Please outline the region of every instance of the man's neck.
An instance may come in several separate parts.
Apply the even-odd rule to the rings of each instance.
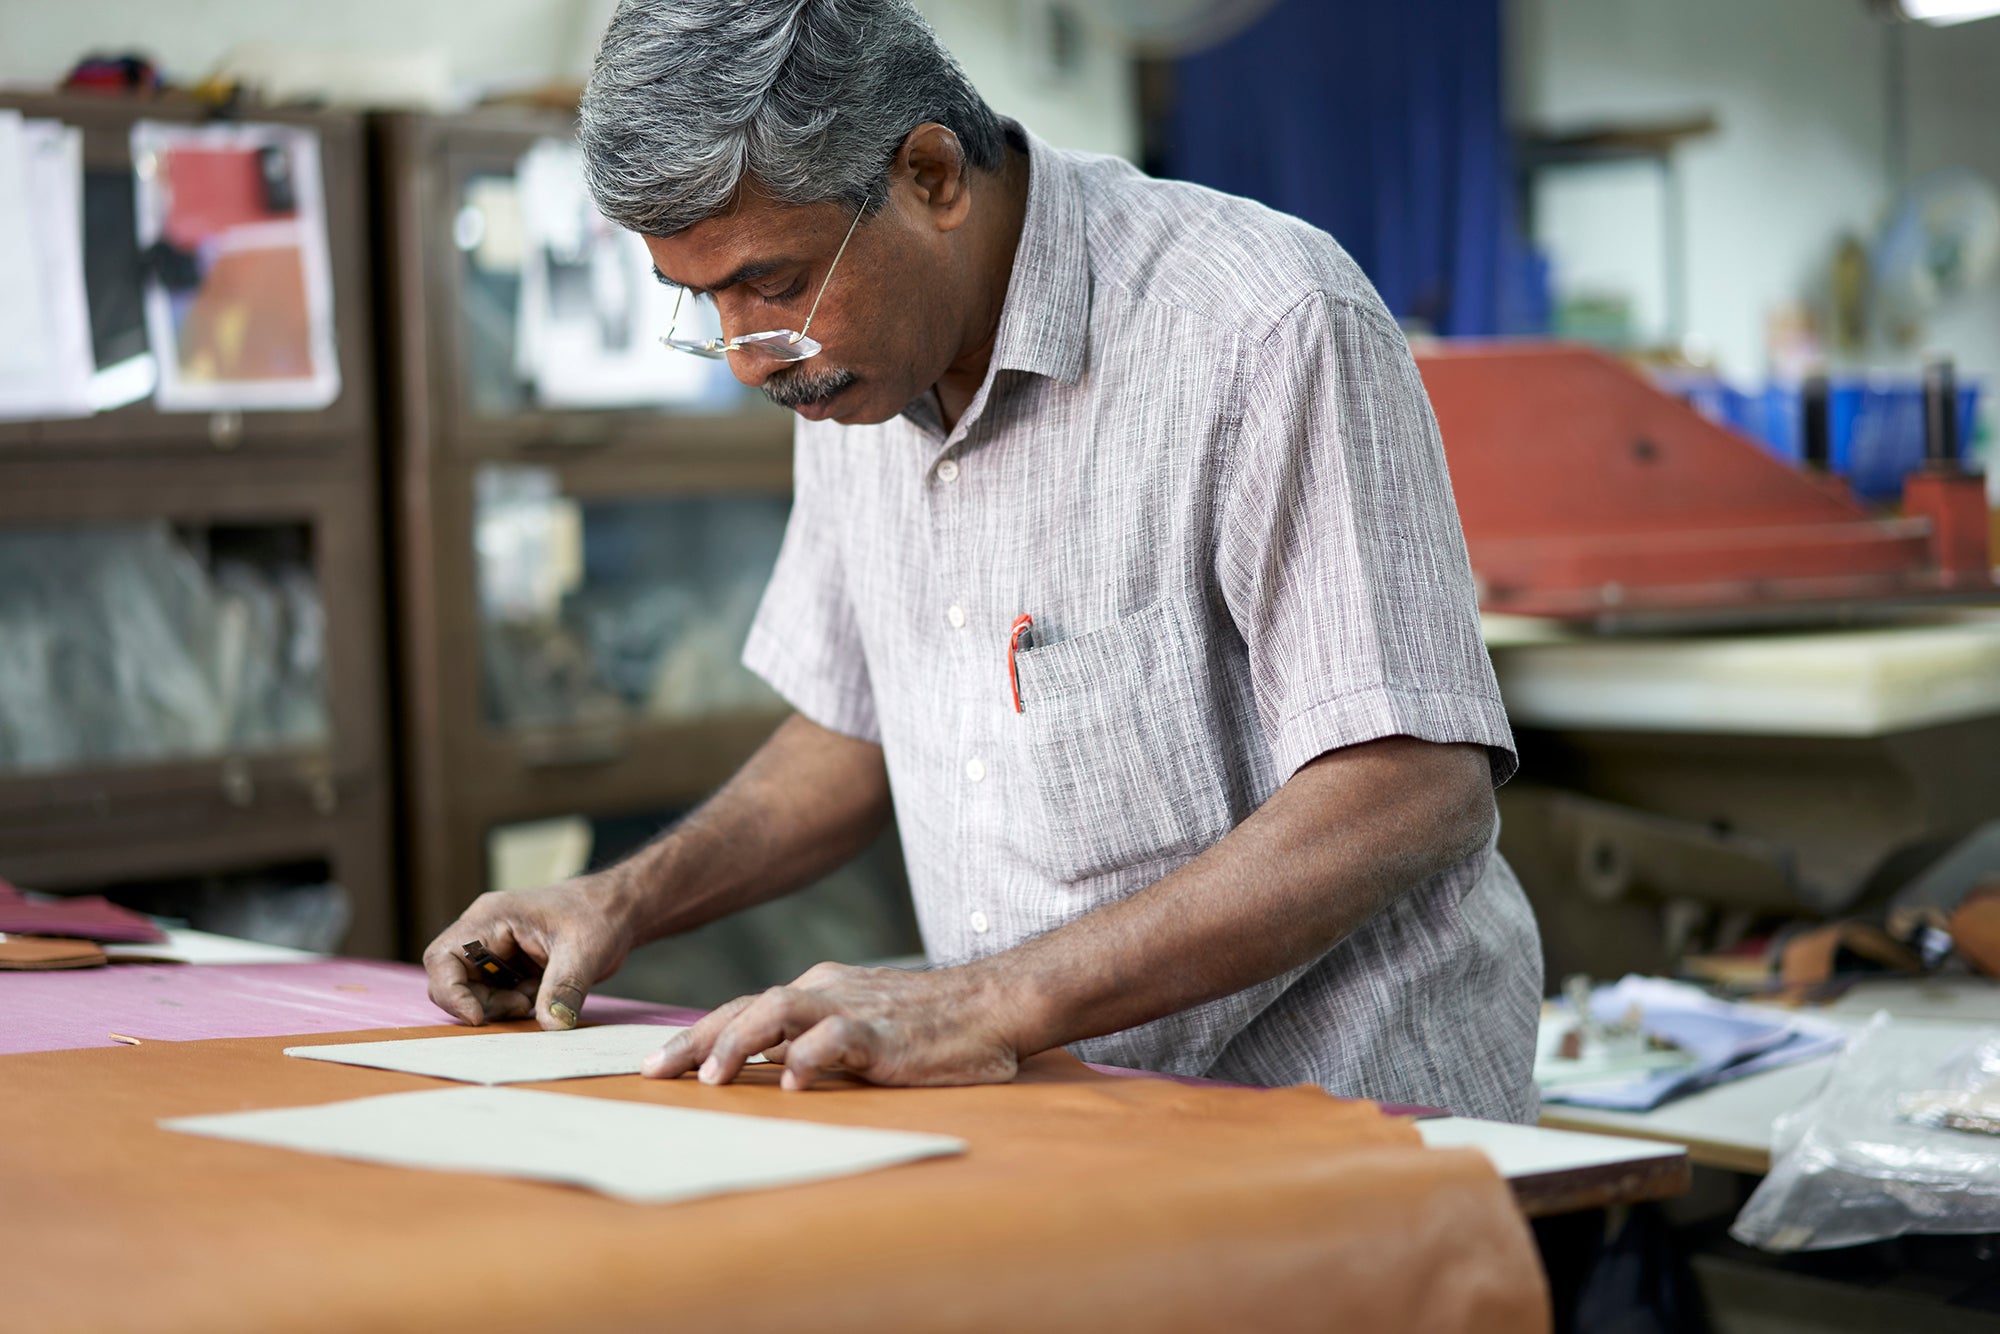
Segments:
[[[988,212],[974,241],[975,299],[969,304],[972,312],[962,350],[937,381],[935,391],[945,432],[949,433],[971,403],[986,378],[994,352],[1016,252],[1024,224],[1030,177],[1029,153],[1009,145],[1001,168],[980,185],[994,191],[997,207]]]

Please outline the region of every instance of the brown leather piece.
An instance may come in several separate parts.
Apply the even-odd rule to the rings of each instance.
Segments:
[[[532,1086],[571,1094],[962,1135],[968,1154],[835,1181],[661,1206],[631,1206],[580,1190],[496,1178],[396,1169],[159,1131],[159,1117],[317,1103],[443,1085],[417,1076],[281,1057],[288,1038],[259,1037],[0,1057],[0,1266],[8,1321],[21,1327],[186,1330],[692,1329],[842,1331],[1020,1329],[1514,1331],[1548,1327],[1547,1293],[1528,1230],[1506,1186],[1479,1153],[1423,1150],[1410,1123],[1312,1089],[1242,1090],[1100,1076],[1059,1051],[1033,1059],[1012,1085],[957,1089],[780,1091],[768,1069],[727,1088],[619,1077]],[[320,1043],[463,1033],[448,1026],[314,1037]]]
[[[1780,982],[1787,988],[1806,988],[1820,985],[1835,977],[1842,952],[1886,969],[1915,975],[1923,971],[1922,961],[1915,952],[1879,927],[1850,920],[1834,922],[1798,933],[1781,947],[1779,966]]]
[[[108,962],[105,952],[94,942],[77,939],[9,934],[0,938],[0,970],[47,970],[103,966]]]
[[[1948,929],[1955,949],[1975,968],[1990,977],[2000,978],[2000,881],[1988,881],[1981,884],[1968,893],[1951,915]]]

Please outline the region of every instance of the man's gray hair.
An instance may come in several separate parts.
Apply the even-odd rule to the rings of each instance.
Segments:
[[[972,166],[998,169],[1005,153],[1003,126],[909,0],[620,0],[602,41],[581,106],[579,131],[588,182],[600,210],[614,223],[645,236],[669,237],[730,208],[746,179],[783,205],[831,202],[873,211],[885,201],[887,170],[909,131],[930,120],[955,132]]]

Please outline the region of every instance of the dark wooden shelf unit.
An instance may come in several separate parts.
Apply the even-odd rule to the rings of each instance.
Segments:
[[[342,392],[325,410],[166,414],[145,402],[84,419],[0,423],[0,528],[161,520],[184,524],[304,525],[325,619],[327,742],[320,746],[52,771],[0,771],[0,873],[34,889],[79,890],[135,879],[249,870],[282,862],[324,860],[353,901],[354,923],[343,948],[351,954],[388,957],[402,948],[392,875],[384,602],[364,124],[355,116],[250,110],[243,120],[309,126],[320,136]],[[82,128],[86,171],[130,171],[129,129],[140,118],[200,124],[212,114],[192,101],[167,98],[4,95],[0,106]]]

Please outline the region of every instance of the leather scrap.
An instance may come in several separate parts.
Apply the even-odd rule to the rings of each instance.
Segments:
[[[96,943],[78,939],[0,934],[0,970],[17,971],[33,971],[104,966],[108,961],[105,953]]]
[[[570,1094],[959,1135],[971,1145],[966,1155],[829,1182],[660,1206],[631,1206],[587,1192],[494,1177],[398,1169],[174,1134],[156,1128],[159,1118],[241,1108],[293,1106],[436,1085],[418,1076],[281,1057],[286,1037],[163,1043],[0,1056],[0,1251],[12,1276],[5,1309],[21,1327],[204,1330],[313,1328],[430,1331],[462,1323],[468,1293],[514,1328],[838,1331],[1066,1330],[1531,1331],[1549,1327],[1548,1294],[1528,1228],[1506,1184],[1477,1151],[1424,1149],[1411,1122],[1312,1089],[1210,1089],[1098,1075],[1061,1051],[1033,1058],[1011,1085],[933,1089],[844,1088],[785,1094],[767,1070],[727,1087],[622,1077],[540,1086]],[[437,1035],[463,1030],[445,1026],[344,1035],[347,1041]]]

